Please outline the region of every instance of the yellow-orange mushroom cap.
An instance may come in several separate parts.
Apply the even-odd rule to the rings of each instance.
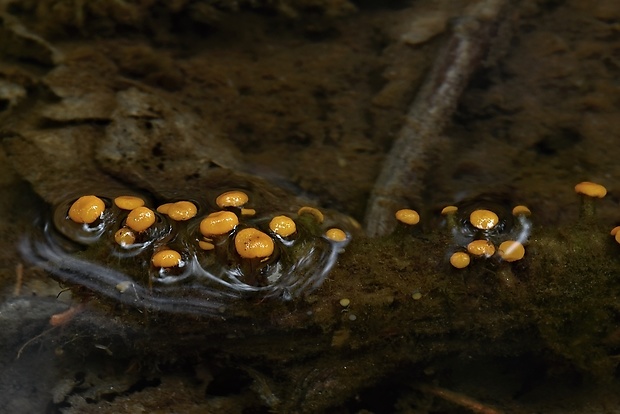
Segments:
[[[475,227],[482,230],[489,230],[496,226],[499,221],[499,217],[493,211],[481,209],[473,211],[470,215],[470,223]]]
[[[248,195],[242,191],[234,190],[223,193],[216,198],[216,203],[220,208],[231,207],[240,207],[247,203],[249,199]]]
[[[131,229],[127,227],[123,227],[117,231],[114,236],[116,243],[123,247],[134,244],[136,239],[135,233]]]
[[[590,197],[597,198],[602,198],[606,195],[607,191],[605,187],[599,184],[591,182],[585,181],[575,185],[574,189],[578,194],[582,194]]]
[[[458,207],[451,205],[452,206],[447,206],[442,209],[441,214],[444,215],[452,214],[457,212],[458,211]]]
[[[348,238],[347,237],[346,233],[342,230],[338,228],[330,228],[325,234],[325,236],[329,239],[333,241],[340,242],[344,241]]]
[[[290,218],[284,215],[280,215],[274,217],[269,224],[269,228],[275,233],[283,237],[288,237],[296,232],[296,225],[294,221]]]
[[[304,214],[309,214],[315,217],[315,219],[319,222],[317,223],[322,223],[324,220],[324,216],[322,212],[315,208],[307,206],[304,206],[299,209],[297,213],[300,216]]]
[[[488,257],[492,256],[495,252],[495,248],[493,244],[489,241],[485,240],[474,240],[468,244],[467,249],[469,253],[475,256],[483,256]]]
[[[155,223],[156,217],[155,213],[151,209],[142,206],[131,210],[127,217],[126,221],[126,225],[132,229],[139,232],[147,229]]]
[[[178,221],[185,221],[195,217],[197,213],[197,209],[196,205],[191,202],[187,201],[178,201],[168,206],[166,214],[172,219]]]
[[[144,206],[145,203],[143,199],[133,196],[119,196],[114,199],[114,202],[117,207],[124,210],[132,210],[138,207]]]
[[[169,249],[165,249],[167,250],[162,250],[154,254],[152,258],[152,264],[157,267],[168,268],[178,266],[181,264],[181,256],[179,252]]]
[[[200,226],[200,232],[205,237],[222,235],[228,233],[234,229],[239,223],[238,217],[232,211],[219,211],[210,214],[201,221]]]
[[[420,216],[415,210],[409,209],[400,209],[395,214],[395,218],[399,221],[405,224],[410,225],[414,225],[418,224],[420,220]]]
[[[267,258],[274,252],[274,242],[267,234],[259,230],[252,228],[247,228],[238,232],[235,238],[235,247],[238,254],[243,258],[249,259],[258,258]]]
[[[252,216],[256,215],[256,210],[251,208],[241,208],[241,215],[246,216]]]
[[[71,220],[77,223],[83,223],[90,224],[100,218],[105,209],[105,203],[99,198],[93,195],[79,197],[71,206],[68,213]]]
[[[198,242],[200,248],[203,250],[209,251],[215,249],[215,245],[212,243],[208,241],[202,241],[202,240]]]
[[[162,214],[168,214],[169,208],[174,204],[172,203],[165,203],[157,207],[156,211]]]
[[[618,226],[614,227],[610,232],[610,235],[615,236],[620,230],[620,226]]]
[[[470,256],[463,252],[456,252],[451,255],[450,260],[451,265],[457,269],[461,269],[467,267],[470,263]]]
[[[525,216],[529,216],[531,215],[531,211],[530,210],[527,206],[521,205],[516,205],[512,210],[512,212],[513,216],[517,216],[521,215]]]
[[[523,258],[525,253],[524,246],[520,243],[516,241],[509,241],[511,240],[502,242],[499,247],[498,252],[501,258],[506,261],[511,262],[519,260]]]

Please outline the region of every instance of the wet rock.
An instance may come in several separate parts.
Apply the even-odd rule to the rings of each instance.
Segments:
[[[0,107],[5,107],[9,109],[13,107],[19,103],[26,96],[26,92],[25,88],[21,85],[8,81],[4,80],[0,80]]]
[[[112,116],[112,123],[106,129],[105,136],[97,143],[96,158],[104,169],[111,174],[129,181],[143,188],[159,187],[159,185],[177,187],[184,181],[192,177],[201,177],[207,175],[208,170],[219,167],[235,170],[241,170],[241,156],[231,145],[217,136],[216,132],[211,129],[207,120],[201,118],[192,110],[181,103],[169,100],[163,96],[132,88],[117,93],[117,107]]]
[[[64,64],[55,68],[43,78],[43,82],[57,98],[60,102],[53,102],[41,109],[41,115],[46,119],[60,123],[72,122],[71,123],[90,121],[109,121],[112,112],[116,106],[115,95],[111,82],[106,80],[104,73],[115,70],[114,66],[99,54],[90,53],[86,54],[78,52],[78,56],[72,57],[75,61],[70,64]],[[87,58],[88,63],[81,63]]]
[[[32,184],[35,191],[48,202],[53,203],[73,193],[82,193],[92,191],[93,181],[107,187],[119,185],[110,178],[97,170],[96,166],[84,160],[92,160],[92,142],[101,135],[94,126],[82,125],[52,130],[33,130],[11,135],[4,140],[5,149],[16,171],[25,179]]]

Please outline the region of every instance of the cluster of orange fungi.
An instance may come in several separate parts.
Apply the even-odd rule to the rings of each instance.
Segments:
[[[515,240],[504,240],[497,248],[488,235],[498,224],[500,220],[497,214],[490,210],[482,209],[478,209],[471,212],[469,216],[469,222],[475,229],[479,230],[479,234],[477,238],[468,243],[464,251],[457,251],[452,254],[450,258],[450,262],[453,267],[460,269],[467,267],[471,263],[472,257],[477,258],[489,258],[495,255],[499,256],[503,260],[509,262],[520,260],[525,256],[525,249],[521,241]],[[418,224],[420,220],[420,216],[415,210],[409,209],[403,209],[396,212],[395,216],[398,221],[406,225],[410,226]],[[440,213],[446,217],[449,227],[453,227],[457,226],[456,215],[458,212],[458,207],[454,206],[447,206]],[[519,220],[524,220],[532,214],[527,207],[520,205],[513,209],[512,214]]]
[[[244,228],[235,232],[239,223],[239,216],[253,216],[257,211],[244,207],[249,200],[248,195],[241,191],[235,190],[222,193],[214,201],[221,210],[210,213],[201,220],[199,227],[200,237],[197,245],[203,250],[207,251],[215,249],[217,238],[227,237],[234,232],[234,244],[237,254],[244,259],[266,260],[274,253],[274,243],[273,236],[284,238],[292,237],[297,231],[295,221],[286,215],[273,216],[269,224],[270,234],[253,227]],[[129,211],[123,225],[114,235],[115,242],[121,247],[130,248],[136,241],[138,236],[146,231],[156,223],[157,217],[154,211],[145,206],[145,201],[139,197],[125,195],[114,198],[114,203],[119,209]],[[93,224],[102,219],[106,206],[102,199],[93,195],[79,197],[71,206],[67,216],[76,223],[88,225]],[[193,202],[184,200],[160,205],[156,211],[175,221],[186,221],[194,218],[199,210]],[[151,258],[151,263],[158,268],[171,268],[183,265],[182,254],[163,245]],[[347,240],[347,234],[339,228],[329,228],[324,235],[329,240],[339,242]],[[297,215],[311,214],[320,224],[323,220],[323,215],[319,210],[312,207],[301,207]]]
[[[466,245],[463,251],[456,251],[450,257],[450,263],[454,268],[463,269],[470,265],[472,258],[489,258],[497,255],[503,261],[512,262],[520,260],[525,256],[525,248],[523,244],[527,239],[521,240],[505,240],[496,247],[488,237],[484,237],[485,233],[495,228],[499,222],[499,218],[495,212],[483,208],[472,211],[469,217],[469,223],[475,228],[481,231],[483,237],[473,240]],[[592,182],[584,181],[574,186],[574,191],[582,197],[581,209],[580,213],[582,217],[590,217],[594,215],[594,200],[605,197],[607,190],[604,186]],[[398,221],[409,226],[416,225],[420,220],[420,216],[415,210],[403,209],[396,212],[395,216]],[[456,216],[459,209],[455,206],[447,206],[440,213],[445,216],[449,229],[458,226]],[[519,223],[523,225],[532,212],[526,206],[520,205],[513,208],[512,213]],[[620,226],[616,226],[611,230],[611,234],[620,245]]]

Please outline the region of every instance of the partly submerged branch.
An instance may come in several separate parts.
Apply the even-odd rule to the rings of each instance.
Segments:
[[[441,135],[456,107],[459,99],[474,72],[480,65],[499,26],[507,14],[508,2],[504,0],[482,0],[470,8],[466,14],[458,19],[451,35],[442,51],[437,58],[425,82],[406,115],[404,124],[390,152],[384,162],[383,168],[375,183],[366,212],[366,229],[369,236],[378,236],[388,234],[393,228],[392,217],[395,211],[419,200],[425,174],[431,161],[440,144]]]

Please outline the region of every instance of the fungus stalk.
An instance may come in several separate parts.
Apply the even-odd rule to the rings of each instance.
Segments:
[[[456,214],[457,216],[458,208],[455,206],[448,206],[444,208],[443,208],[441,212],[441,213],[446,219],[446,223],[449,230],[452,231],[456,229],[458,224]]]
[[[595,214],[596,200],[605,197],[607,191],[605,187],[599,184],[585,181],[578,184],[574,187],[575,192],[581,196],[580,217],[584,219],[592,218]]]
[[[525,248],[521,242],[512,240],[508,240],[501,243],[498,249],[498,254],[504,263],[501,263],[496,273],[497,278],[507,287],[512,288],[516,285],[518,280],[514,275],[510,263],[523,259],[525,252]]]

